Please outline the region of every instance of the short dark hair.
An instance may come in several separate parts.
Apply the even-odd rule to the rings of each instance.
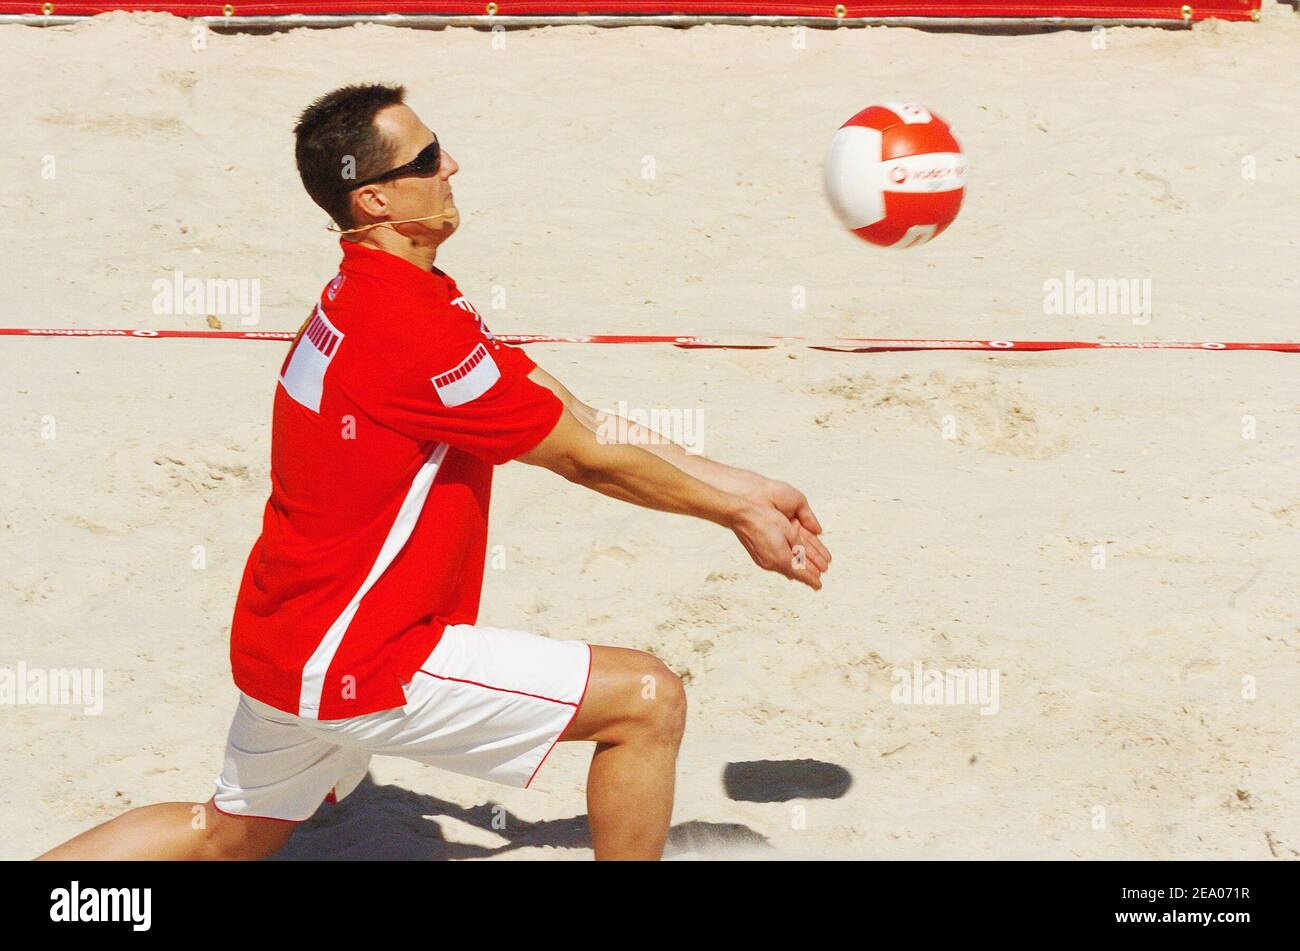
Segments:
[[[302,112],[293,131],[296,137],[295,156],[300,178],[310,197],[342,228],[353,227],[349,183],[380,174],[394,163],[396,146],[374,127],[374,117],[381,109],[404,103],[405,89],[401,85],[365,84],[341,87],[317,99]]]

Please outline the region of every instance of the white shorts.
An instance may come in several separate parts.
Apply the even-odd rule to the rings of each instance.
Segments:
[[[405,689],[406,706],[341,720],[323,721],[299,718],[242,694],[228,737],[223,771],[217,779],[214,805],[224,813],[296,821],[310,819],[323,800],[339,801],[366,777],[372,754],[399,756],[481,779],[526,788],[580,707],[590,675],[591,650],[585,642],[556,640],[520,631],[452,624]]]

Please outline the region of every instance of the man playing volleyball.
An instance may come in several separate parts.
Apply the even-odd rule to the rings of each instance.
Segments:
[[[450,277],[433,265],[439,247],[459,225],[449,180],[459,166],[404,101],[401,86],[342,87],[311,104],[295,126],[297,166],[308,193],[339,224],[343,260],[283,362],[274,402],[270,498],[243,576],[232,625],[231,660],[239,700],[215,794],[207,803],[166,803],[138,808],[80,835],[41,858],[259,858],[274,854],[325,799],[340,799],[359,784],[374,754],[397,755],[482,779],[526,788],[557,741],[595,742],[586,790],[596,858],[659,858],[670,829],[677,752],[685,724],[685,694],[677,675],[648,653],[477,625],[493,467],[514,460],[550,469],[571,482],[644,507],[706,519],[733,531],[757,565],[818,589],[831,558],[804,494],[784,483],[698,457],[621,419],[616,429],[628,443],[597,439],[599,416],[517,348],[498,342]]]

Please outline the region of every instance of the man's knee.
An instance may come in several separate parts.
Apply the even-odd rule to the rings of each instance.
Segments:
[[[659,659],[649,654],[645,654],[645,669],[640,678],[640,702],[637,706],[637,720],[642,728],[658,738],[679,741],[685,730],[687,710],[686,693],[681,679]]]
[[[678,742],[684,730],[686,717],[686,696],[681,680],[661,661],[647,652],[625,648],[593,646],[593,664],[588,693],[574,720],[561,738],[573,740],[591,740],[600,743],[619,744],[632,741]]]

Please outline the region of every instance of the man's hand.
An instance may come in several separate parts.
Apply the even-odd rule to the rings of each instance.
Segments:
[[[781,510],[768,503],[755,503],[744,510],[733,526],[733,530],[756,564],[761,568],[775,572],[819,590],[822,586],[821,575],[829,567],[830,556],[824,545],[800,521],[787,517]]]
[[[769,505],[785,515],[798,529],[795,542],[797,555],[801,550],[807,559],[815,565],[820,573],[826,571],[832,559],[831,553],[818,536],[822,533],[822,527],[804,494],[789,484],[759,476],[745,494],[746,498],[760,505]]]

